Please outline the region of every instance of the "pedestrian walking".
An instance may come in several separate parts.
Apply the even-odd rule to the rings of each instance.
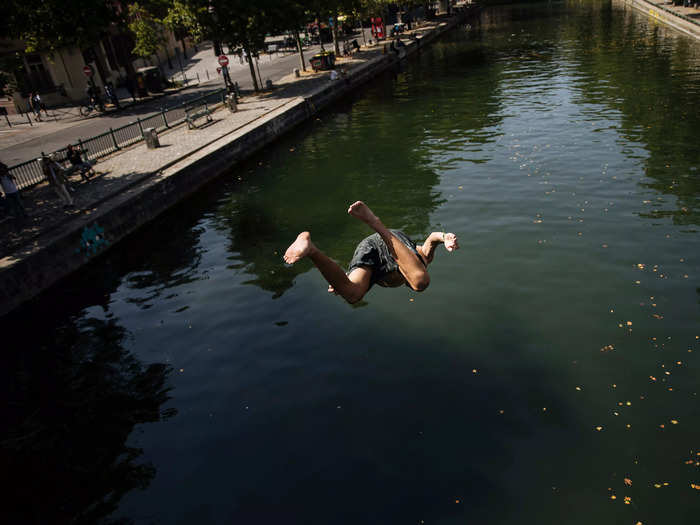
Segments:
[[[36,92],[35,95],[35,102],[38,106],[40,111],[44,110],[43,111],[46,117],[48,117],[48,115],[47,108],[45,104],[42,100],[38,92]]]
[[[34,114],[37,122],[41,122],[41,108],[37,99],[39,94],[33,91],[29,95],[28,103],[31,110]]]
[[[28,216],[21,199],[20,194],[15,182],[15,178],[4,163],[0,162],[0,185],[5,195],[5,199],[14,216],[24,218]]]
[[[66,187],[67,182],[68,182],[63,169],[55,159],[55,154],[53,154],[49,157],[43,155],[38,159],[43,172],[47,179],[50,185],[64,204],[64,209],[74,207],[74,202]]]

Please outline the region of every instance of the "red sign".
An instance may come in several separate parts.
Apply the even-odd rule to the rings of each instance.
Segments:
[[[91,66],[87,65],[83,67],[83,73],[87,76],[89,77],[93,75],[93,70]]]
[[[218,58],[218,62],[222,67],[226,67],[228,65],[229,61],[227,56],[222,54]]]

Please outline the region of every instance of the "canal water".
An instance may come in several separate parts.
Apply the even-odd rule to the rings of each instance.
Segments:
[[[330,524],[371,523],[460,524],[694,524],[700,509],[700,413],[699,409],[700,325],[700,45],[619,4],[593,0],[485,10],[481,25],[456,29],[396,71],[383,76],[193,196],[21,310],[2,320],[2,455],[8,523],[90,523],[114,520],[144,524]],[[453,254],[438,250],[427,292],[376,288],[354,307],[327,293],[323,277],[306,261],[286,268],[280,256],[299,231],[308,229],[319,248],[345,265],[369,228],[345,214],[349,202],[363,198],[385,222],[419,240],[432,231],[456,231],[462,248]]]

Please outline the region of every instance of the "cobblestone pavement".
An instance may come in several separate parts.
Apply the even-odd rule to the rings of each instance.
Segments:
[[[314,73],[310,71],[297,78],[291,75],[282,79],[273,91],[256,96],[245,96],[239,104],[237,112],[232,113],[222,107],[214,112],[212,123],[198,122],[200,128],[189,130],[185,124],[159,134],[161,148],[147,149],[145,143],[138,144],[100,160],[94,167],[99,174],[88,182],[81,181],[79,175],[72,175],[71,180],[76,208],[65,211],[58,197],[46,182],[23,191],[21,195],[29,216],[25,219],[0,218],[0,268],[44,245],[71,228],[71,223],[81,222],[88,216],[109,205],[110,199],[119,195],[137,183],[201,150],[206,151],[206,146],[222,137],[233,133],[263,116],[297,99],[310,94],[329,80],[329,72]],[[351,72],[353,68],[381,55],[384,51],[384,43],[364,48],[351,58],[339,58],[336,66]],[[431,29],[434,25],[425,25],[415,31],[420,34]],[[408,42],[408,33],[401,36]]]

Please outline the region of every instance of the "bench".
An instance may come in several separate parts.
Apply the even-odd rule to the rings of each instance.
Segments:
[[[194,106],[186,108],[186,118],[188,129],[196,129],[196,120],[200,118],[205,117],[207,123],[212,122],[213,118],[206,102],[203,104],[198,106]]]

